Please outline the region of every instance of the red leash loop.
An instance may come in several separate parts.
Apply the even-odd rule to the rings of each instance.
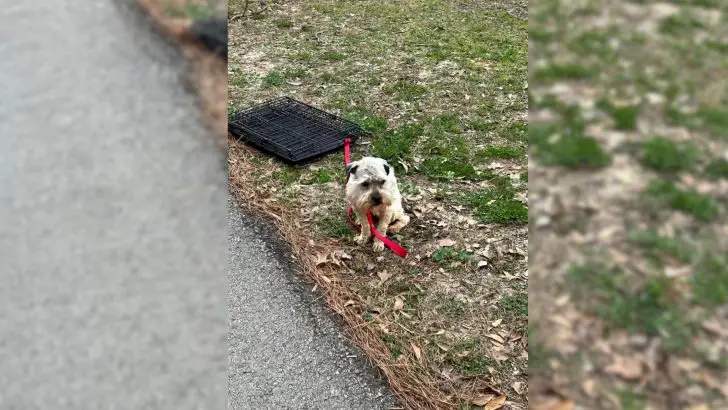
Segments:
[[[372,218],[371,210],[367,214],[367,221],[373,235],[378,239],[395,254],[403,258],[407,258],[408,252],[403,247],[378,232],[374,227],[373,216]],[[347,137],[344,141],[344,159],[347,166],[350,162],[350,149],[351,139]],[[350,206],[348,210],[348,221],[353,230],[358,234],[360,234],[361,230],[354,222],[353,215],[353,210]],[[348,173],[346,177],[348,183]]]
[[[347,137],[344,141],[344,155],[345,165],[348,165],[350,162],[350,149],[351,139]]]

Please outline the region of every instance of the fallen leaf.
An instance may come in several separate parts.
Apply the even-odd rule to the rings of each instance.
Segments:
[[[478,262],[477,267],[479,269],[487,266],[488,264],[488,262],[484,260],[482,260]]]
[[[392,275],[385,270],[382,271],[377,273],[378,278],[379,276],[380,281],[380,285],[387,281],[391,276]]]
[[[357,303],[353,300],[347,300],[349,301],[345,302],[344,307],[347,307],[355,304]]]
[[[575,404],[573,400],[565,400],[551,408],[550,410],[573,410],[575,406]]]
[[[317,254],[315,260],[315,265],[318,266],[324,264],[328,261],[328,255],[322,254]]]
[[[594,397],[594,396],[596,392],[596,382],[592,379],[586,379],[582,384],[582,388],[585,393],[590,397]]]
[[[395,300],[394,306],[394,310],[397,311],[401,310],[404,306],[404,300],[398,297]]]
[[[635,380],[641,377],[643,372],[642,363],[637,357],[628,358],[616,357],[614,362],[608,366],[605,370],[607,373],[619,376],[627,380]]]
[[[449,238],[444,238],[446,239],[441,239],[438,243],[439,247],[451,247],[455,245],[456,243],[455,241]]]
[[[497,327],[502,323],[502,319],[498,319],[496,320],[491,324],[493,327]]]
[[[436,344],[439,348],[445,352],[449,351],[451,347],[442,343],[438,342],[436,342]]]
[[[294,79],[288,80],[286,80],[286,82],[287,84],[295,86],[299,86],[303,84],[301,80],[297,78]]]
[[[495,410],[501,408],[504,404],[506,400],[506,396],[505,395],[501,395],[492,399],[484,406],[484,410]]]
[[[719,322],[713,320],[709,320],[702,323],[702,327],[707,331],[715,334],[719,336],[728,337],[728,329],[724,328]]]
[[[522,394],[524,390],[523,385],[521,382],[517,381],[512,384],[512,387],[517,394]]]
[[[477,396],[471,399],[471,403],[474,405],[479,406],[484,406],[491,400],[496,396],[492,394],[487,394],[489,395],[483,395]]]
[[[421,350],[416,344],[412,342],[411,345],[414,354],[418,361],[422,363],[422,359]]]
[[[504,343],[504,339],[500,336],[496,334],[489,334],[485,336],[496,341],[502,344]]]
[[[332,283],[331,279],[330,279],[327,277],[323,275],[321,275],[321,277],[326,283],[330,284]]]

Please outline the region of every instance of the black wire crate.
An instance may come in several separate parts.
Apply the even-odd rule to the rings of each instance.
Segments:
[[[345,138],[351,138],[352,142],[359,138],[368,134],[357,124],[288,97],[281,97],[232,115],[228,122],[229,132],[239,140],[244,140],[262,151],[275,156],[288,163],[296,164],[314,159],[343,148]]]

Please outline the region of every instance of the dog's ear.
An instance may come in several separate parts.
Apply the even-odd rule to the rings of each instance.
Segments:
[[[355,174],[358,168],[358,164],[354,163],[356,162],[351,162],[353,163],[348,164],[346,168],[346,172],[347,178],[352,174]]]
[[[388,163],[385,162],[383,165],[386,175],[389,175],[390,171],[390,167]]]

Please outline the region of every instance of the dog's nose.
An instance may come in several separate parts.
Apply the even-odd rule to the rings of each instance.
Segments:
[[[381,199],[382,199],[380,195],[376,194],[371,196],[371,201],[373,205],[377,205],[381,204]]]

